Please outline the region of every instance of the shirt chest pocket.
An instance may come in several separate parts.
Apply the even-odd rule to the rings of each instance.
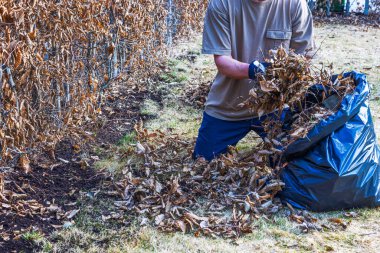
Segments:
[[[267,30],[266,33],[266,49],[269,50],[275,50],[282,46],[287,50],[289,50],[290,42],[292,36],[292,32],[291,31],[283,30]]]

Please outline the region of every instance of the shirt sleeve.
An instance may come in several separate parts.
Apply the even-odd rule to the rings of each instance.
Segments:
[[[230,24],[229,17],[227,9],[223,7],[223,2],[219,0],[211,0],[207,10],[204,24],[202,50],[202,54],[227,55],[227,56],[231,55],[231,39]]]
[[[291,49],[294,49],[297,54],[305,54],[312,56],[315,50],[315,42],[313,38],[313,23],[312,14],[307,4],[307,1],[301,0],[297,0],[297,6],[292,24],[292,36],[290,46]]]

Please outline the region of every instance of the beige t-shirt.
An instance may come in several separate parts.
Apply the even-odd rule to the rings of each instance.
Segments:
[[[312,16],[305,0],[268,0],[258,3],[251,0],[210,0],[209,5],[205,19],[202,50],[203,54],[223,55],[232,56],[232,58],[242,62],[249,63],[255,60],[261,61],[269,56],[269,51],[282,45],[287,49],[292,48],[297,53],[304,53],[307,49],[314,49],[313,34],[313,25]],[[238,108],[238,104],[246,100],[254,82],[250,80],[235,80],[218,73],[211,87],[205,107],[206,113],[214,117],[225,120],[233,121],[249,119],[257,116],[251,110]]]

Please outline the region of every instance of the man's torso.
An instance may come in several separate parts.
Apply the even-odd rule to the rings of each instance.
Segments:
[[[242,62],[249,63],[253,60],[262,60],[269,57],[269,51],[277,48],[282,45],[288,50],[292,35],[293,18],[297,9],[297,2],[303,0],[268,0],[261,3],[256,3],[251,0],[215,0],[210,3],[214,5],[212,7],[222,14],[229,22],[231,54],[232,58]],[[248,119],[257,116],[251,110],[238,108],[238,105],[247,99],[248,95],[254,84],[251,80],[236,80],[228,78],[218,73],[211,88],[206,105],[206,113],[216,118],[235,121]],[[208,33],[208,29],[213,29],[212,24],[208,24],[206,18],[205,29],[204,33]],[[204,39],[203,49],[207,51],[208,43]]]

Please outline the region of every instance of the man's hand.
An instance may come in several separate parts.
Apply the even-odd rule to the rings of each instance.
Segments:
[[[261,63],[257,61],[253,61],[249,66],[249,78],[253,80],[256,79],[258,73],[265,75],[267,66],[268,67],[269,65],[270,67],[270,63],[263,62]]]
[[[230,56],[226,56],[214,55],[215,63],[220,73],[230,78],[239,80],[244,79],[255,79],[257,73],[264,73],[269,64],[267,63],[262,63],[255,61],[250,64],[241,62],[234,59]]]

